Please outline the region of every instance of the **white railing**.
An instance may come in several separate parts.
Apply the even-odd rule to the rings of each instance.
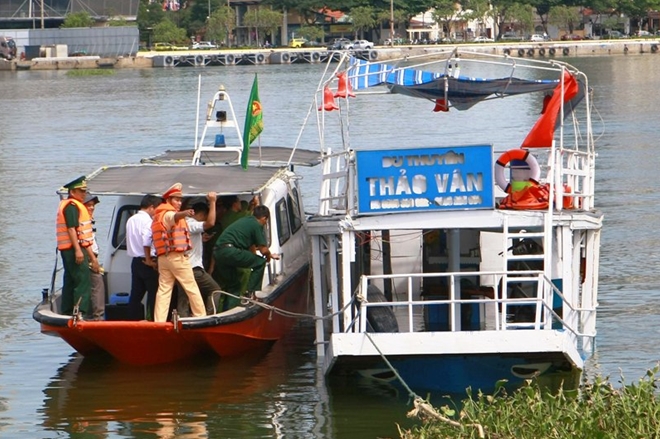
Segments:
[[[367,310],[371,307],[381,307],[404,308],[407,313],[407,326],[403,327],[399,326],[399,332],[418,332],[413,325],[415,311],[430,306],[446,305],[449,312],[447,331],[454,332],[461,331],[461,305],[490,304],[493,312],[485,318],[480,331],[487,327],[499,331],[528,329],[533,330],[546,330],[561,329],[570,332],[577,339],[594,339],[596,332],[583,333],[581,329],[584,322],[597,310],[593,308],[580,308],[570,303],[542,271],[477,271],[471,272],[399,274],[385,275],[361,275],[357,295],[359,299],[367,299],[367,286],[374,281],[388,279],[404,281],[407,286],[406,299],[371,303],[366,300],[360,300],[358,309],[352,316],[351,323],[344,328],[344,332],[362,333],[367,332]],[[517,298],[508,297],[507,289],[498,292],[498,288],[493,287],[493,297],[473,296],[468,299],[460,298],[460,279],[478,276],[508,276],[510,284],[517,282],[536,285],[536,296]],[[414,283],[419,283],[420,278],[446,278],[448,287],[446,299],[425,299],[413,297]],[[511,321],[506,317],[510,306],[535,306],[533,321]],[[561,298],[563,318],[553,308],[553,294]],[[577,321],[577,327],[570,325],[568,321]],[[352,312],[349,307],[345,312]]]
[[[335,214],[345,214],[353,209],[350,195],[352,190],[351,186],[353,183],[351,176],[352,167],[350,163],[351,151],[343,151],[332,153],[329,151],[323,155],[322,162],[322,178],[321,189],[319,199],[319,215],[325,216]]]

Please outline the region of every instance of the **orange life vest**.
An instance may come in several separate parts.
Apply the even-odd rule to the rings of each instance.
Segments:
[[[56,230],[57,246],[58,250],[67,250],[72,248],[73,244],[70,239],[64,213],[66,207],[73,204],[78,208],[79,214],[78,220],[79,224],[76,230],[80,246],[84,248],[93,244],[93,234],[92,219],[86,207],[80,202],[72,198],[69,198],[61,201],[58,208],[56,224]]]
[[[191,249],[189,233],[187,223],[183,218],[174,224],[174,228],[168,229],[164,223],[163,218],[166,212],[171,211],[175,211],[175,208],[168,203],[163,203],[157,207],[153,218],[152,227],[153,242],[157,256],[165,255],[171,252],[184,252]]]

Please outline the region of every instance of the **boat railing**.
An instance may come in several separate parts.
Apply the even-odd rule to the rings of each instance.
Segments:
[[[533,330],[562,330],[570,332],[577,341],[595,338],[595,332],[584,332],[583,327],[586,320],[594,315],[596,308],[582,308],[573,304],[541,270],[515,271],[490,271],[372,275],[361,276],[357,294],[359,306],[351,319],[345,321],[344,332],[366,332],[368,325],[368,310],[373,307],[390,307],[399,317],[404,311],[408,318],[398,319],[408,323],[399,326],[399,332],[420,332],[419,326],[415,318],[419,311],[433,307],[439,307],[448,313],[448,324],[444,331],[455,332],[465,330],[492,330],[501,331],[526,329]],[[492,288],[490,293],[472,294],[465,299],[461,294],[461,279],[475,276],[508,277],[509,283],[515,282],[535,286],[535,294],[528,297],[511,297],[506,289]],[[407,292],[403,299],[368,302],[368,287],[376,281],[385,280],[404,282]],[[461,318],[462,305],[471,306],[482,304],[489,305],[490,312],[478,328],[463,329]],[[428,297],[415,292],[414,285],[426,278],[445,278],[448,288],[444,298]],[[513,316],[513,310],[523,306],[533,311],[533,317],[518,322]],[[560,304],[553,302],[554,294],[560,299]]]
[[[322,176],[321,189],[319,199],[319,215],[326,216],[336,214],[345,214],[354,210],[354,203],[349,195],[351,191],[353,168],[351,164],[352,151],[348,150],[344,150],[334,153],[329,150],[323,154],[322,161]]]
[[[558,156],[556,166],[559,171],[558,179],[562,184],[555,184],[555,191],[558,199],[563,199],[564,203],[557,203],[557,207],[560,211],[563,208],[573,208],[581,210],[591,210],[594,206],[594,185],[595,163],[595,154],[588,151],[581,151],[569,149],[563,149]],[[570,203],[566,202],[570,199]]]

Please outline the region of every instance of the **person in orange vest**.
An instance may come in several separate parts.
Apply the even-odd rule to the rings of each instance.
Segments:
[[[186,252],[191,249],[189,229],[185,218],[194,216],[194,210],[191,209],[180,211],[183,193],[181,183],[175,183],[162,195],[165,202],[156,208],[153,219],[152,226],[153,242],[156,252],[158,261],[159,283],[155,305],[154,322],[165,322],[168,316],[173,288],[176,280],[187,295],[193,316],[206,316],[205,306],[199,289],[195,280],[193,270]]]
[[[56,232],[57,246],[63,260],[64,274],[62,294],[61,314],[72,315],[76,305],[82,318],[91,316],[90,301],[91,290],[90,281],[90,271],[99,272],[100,268],[98,261],[92,250],[93,236],[93,229],[91,216],[83,203],[86,194],[87,186],[85,176],[83,176],[63,186],[68,190],[68,198],[61,201],[58,208],[56,223]]]

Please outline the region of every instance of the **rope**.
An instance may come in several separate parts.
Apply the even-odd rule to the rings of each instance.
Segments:
[[[453,420],[442,415],[427,401],[423,399],[412,390],[403,379],[398,372],[389,361],[376,344],[369,333],[365,331],[365,335],[374,347],[388,367],[407,391],[409,396],[413,401],[414,408],[407,415],[409,418],[416,417],[422,420],[426,420],[430,419],[443,422],[458,428],[464,427],[460,422]],[[477,428],[480,438],[485,438],[485,433],[483,428],[479,423],[467,424],[464,426]]]

